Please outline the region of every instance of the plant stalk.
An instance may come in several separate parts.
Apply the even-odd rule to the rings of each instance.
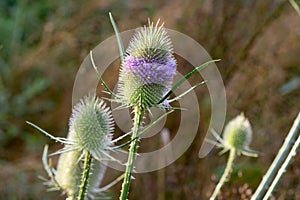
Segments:
[[[142,126],[144,111],[144,109],[139,106],[135,106],[134,109],[134,121],[131,138],[132,140],[131,144],[130,145],[128,159],[127,161],[125,174],[122,186],[120,197],[119,199],[122,200],[126,200],[127,198],[130,186],[131,179],[134,166],[134,164],[136,156],[139,138],[138,135],[139,135],[140,127]]]
[[[299,134],[298,138],[292,148],[289,154],[284,162],[281,167],[273,181],[266,194],[263,199],[264,200],[268,200],[272,192],[276,186],[279,181],[279,180],[283,174],[286,170],[287,167],[291,161],[293,157],[295,157],[297,150],[300,145],[300,136]]]
[[[298,115],[294,122],[292,127],[289,132],[283,144],[273,162],[257,188],[251,199],[252,200],[262,199],[265,192],[266,192],[275,176],[278,172],[284,161],[288,155],[292,146],[299,135],[298,133],[300,130],[300,113],[298,113]]]
[[[88,181],[90,173],[91,167],[92,156],[90,152],[88,150],[85,155],[84,166],[83,173],[82,175],[80,188],[79,193],[77,199],[78,200],[84,200],[86,192],[88,188]]]
[[[237,149],[231,149],[230,152],[226,167],[221,178],[214,191],[211,197],[210,196],[210,200],[215,200],[225,182],[228,180],[233,168],[233,164],[237,153],[236,150]]]

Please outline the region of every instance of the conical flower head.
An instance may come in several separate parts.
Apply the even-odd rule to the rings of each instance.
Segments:
[[[66,193],[68,197],[67,199],[75,199],[78,195],[82,174],[84,169],[82,163],[80,162],[86,152],[90,152],[95,159],[92,159],[92,167],[89,172],[93,175],[89,177],[89,186],[86,192],[89,199],[93,199],[94,195],[99,193],[98,188],[107,167],[102,163],[104,159],[113,159],[113,157],[109,155],[109,150],[111,150],[114,142],[112,140],[113,122],[111,113],[109,109],[102,100],[98,98],[94,95],[90,95],[83,98],[79,103],[74,106],[69,122],[69,132],[67,138],[57,138],[36,126],[40,130],[47,135],[59,142],[63,143],[65,147],[54,154],[61,154],[58,161],[57,169],[55,170],[48,163],[48,149],[46,145],[43,155],[43,163],[48,174],[51,180],[44,183],[49,186],[51,190],[62,190]]]
[[[173,53],[173,49],[170,38],[162,24],[159,27],[159,20],[156,25],[149,22],[149,26],[139,29],[135,34],[131,40],[125,56],[124,61],[122,64],[119,78],[118,93],[122,103],[132,106],[138,105],[145,108],[156,105],[171,88],[173,78],[176,73],[176,62]]]
[[[98,98],[93,95],[85,98],[74,107],[70,121],[70,135],[74,135],[74,139],[76,144],[75,146],[80,149],[91,152],[94,158],[99,159],[103,158],[106,154],[105,152],[113,145],[112,140],[112,133],[114,129],[113,125],[113,121],[111,112],[104,102]]]
[[[252,139],[252,131],[250,123],[247,118],[245,118],[243,113],[242,113],[235,118],[229,122],[225,128],[223,138],[226,145],[230,148],[234,148],[240,151],[247,150],[249,149],[249,145]]]

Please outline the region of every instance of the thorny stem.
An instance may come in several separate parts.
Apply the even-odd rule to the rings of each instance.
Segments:
[[[252,200],[262,199],[265,193],[269,187],[272,181],[278,172],[280,168],[283,164],[288,155],[291,151],[291,149],[295,141],[299,135],[300,127],[300,112],[299,112],[297,117],[294,122],[292,127],[289,132],[283,144],[280,149],[271,165],[257,188],[251,199]]]
[[[84,166],[83,173],[82,175],[80,188],[77,200],[84,200],[87,188],[88,188],[88,181],[90,173],[92,157],[91,153],[88,150],[85,155]]]
[[[289,165],[292,160],[292,158],[296,156],[297,150],[300,145],[300,136],[299,134],[298,138],[292,148],[289,154],[279,170],[277,174],[269,188],[266,194],[263,199],[264,200],[268,200],[272,192],[278,183],[281,177],[286,171],[287,166]]]
[[[226,167],[224,172],[222,176],[213,193],[211,197],[210,196],[210,200],[212,200],[216,199],[216,198],[225,182],[228,180],[230,175],[233,168],[233,164],[237,153],[236,154],[236,149],[231,149],[230,152]]]
[[[140,128],[142,125],[143,117],[144,113],[144,109],[143,108],[139,106],[135,106],[134,109],[134,121],[131,138],[132,140],[131,144],[130,145],[128,158],[126,166],[125,176],[123,182],[120,196],[119,200],[126,200],[128,195],[130,184],[131,179],[134,166],[134,162],[136,157],[137,150],[139,138],[138,136],[139,134]]]

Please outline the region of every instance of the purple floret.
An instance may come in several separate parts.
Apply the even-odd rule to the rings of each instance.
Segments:
[[[123,66],[124,72],[129,75],[131,75],[131,74],[135,76],[145,84],[152,84],[152,83],[156,84],[165,85],[165,86],[169,85],[176,73],[176,62],[173,56],[166,59],[163,62],[155,60],[151,60],[143,58],[134,58],[133,56],[129,55],[125,57],[125,62]]]

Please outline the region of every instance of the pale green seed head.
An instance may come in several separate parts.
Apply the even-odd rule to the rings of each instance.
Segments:
[[[241,151],[247,149],[248,149],[250,143],[252,138],[252,131],[251,126],[247,118],[245,118],[243,113],[242,113],[228,123],[224,131],[223,137],[225,144],[226,145],[230,148],[234,148]]]
[[[86,152],[90,152],[95,159],[92,159],[92,166],[90,170],[89,186],[87,192],[88,199],[94,199],[93,197],[99,194],[98,187],[102,179],[106,169],[102,159],[112,159],[109,153],[113,145],[112,136],[112,131],[114,130],[111,112],[105,105],[105,103],[94,95],[91,95],[86,97],[82,100],[73,108],[69,123],[69,133],[67,139],[63,138],[57,138],[31,123],[29,123],[53,139],[66,145],[65,147],[57,152],[56,153],[60,155],[56,171],[53,166],[48,164],[47,153],[48,149],[46,145],[43,156],[43,163],[48,174],[51,180],[44,183],[49,186],[51,190],[56,190],[61,189],[68,196],[67,200],[75,200],[78,195],[81,178],[83,171],[83,165],[82,160],[83,156]]]
[[[108,154],[108,150],[113,145],[112,140],[113,122],[110,110],[105,105],[105,103],[94,95],[86,97],[82,100],[73,108],[70,123],[68,139],[74,143],[74,145],[67,145],[65,148],[73,151],[62,153],[59,159],[55,178],[60,188],[67,193],[68,199],[75,199],[78,194],[82,173],[82,166],[81,159],[84,152],[89,151],[95,159],[93,161],[89,183],[88,191],[87,195],[93,195],[93,190],[97,188],[100,183],[106,168],[105,166],[100,164],[98,160],[105,158],[105,154]]]
[[[70,121],[70,132],[74,132],[74,139],[77,147],[85,151],[90,151],[93,157],[99,160],[104,157],[103,152],[108,150],[112,145],[112,133],[114,129],[113,125],[113,121],[111,112],[104,102],[98,98],[93,96],[86,97],[79,103],[74,107]]]

